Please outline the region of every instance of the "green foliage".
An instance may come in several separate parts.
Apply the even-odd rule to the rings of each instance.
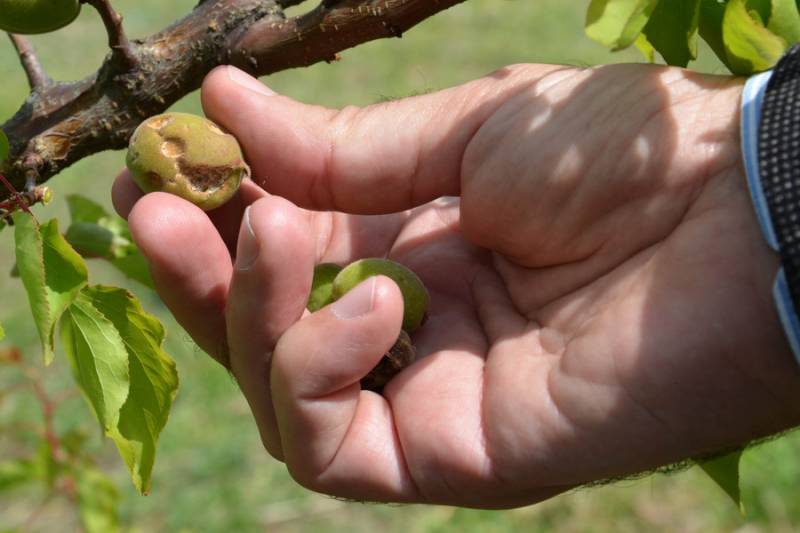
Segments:
[[[65,235],[68,242],[84,257],[103,258],[126,276],[152,289],[153,283],[146,261],[134,243],[126,222],[118,216],[111,215],[100,205],[85,197],[73,194],[66,197],[71,217],[71,223]]]
[[[668,64],[686,67],[691,60],[697,59],[697,39],[700,35],[733,74],[748,75],[771,68],[789,47],[800,40],[800,17],[796,0],[658,0],[651,2],[624,0],[592,0],[586,19],[586,32],[592,38],[616,50],[624,48],[635,43],[649,60],[654,61],[656,50]]]
[[[743,450],[737,450],[725,455],[705,461],[697,462],[702,470],[724,490],[737,506],[743,514],[744,512],[744,507],[741,495],[740,484],[740,466]]]
[[[661,53],[667,63],[674,65],[686,66],[689,62],[697,58],[697,38],[699,23],[699,2],[695,0],[674,0],[660,2],[652,14],[644,30],[642,35],[653,48]]]
[[[120,496],[116,488],[107,476],[93,467],[89,466],[76,470],[75,475],[77,479],[77,492],[80,515],[86,533],[114,533],[119,531],[118,505]]]
[[[723,42],[725,46],[726,58],[726,63],[733,73],[745,75],[766,70],[772,67],[780,58],[787,47],[786,41],[773,33],[764,25],[765,18],[764,13],[752,8],[753,0],[730,0],[726,8],[722,28]]]
[[[714,52],[717,57],[726,63],[726,49],[723,37],[722,27],[726,9],[726,3],[718,0],[700,0],[699,29],[699,34]]]
[[[63,313],[88,281],[88,273],[85,263],[78,253],[68,244],[59,231],[57,221],[53,220],[41,226],[29,213],[20,212],[14,215],[17,268],[27,293],[33,316],[40,338],[46,364],[52,362],[54,351],[54,333],[56,324]]]
[[[800,42],[800,15],[796,0],[773,0],[772,5],[772,10],[769,22],[768,29],[773,33],[781,37],[789,43],[793,43]]]
[[[592,0],[588,9],[586,21],[586,32],[592,38],[610,47],[614,50],[621,50],[633,44],[644,28],[657,5],[659,0]]]
[[[144,494],[149,490],[158,437],[166,422],[178,385],[176,365],[161,348],[166,333],[160,322],[145,312],[133,295],[121,289],[88,285],[88,272],[83,259],[59,232],[56,219],[41,225],[28,212],[14,215],[17,265],[28,296],[47,362],[52,362],[54,350],[54,329],[60,318],[62,343],[71,364],[76,382],[89,403],[105,434],[113,440],[130,471],[135,487]],[[115,248],[115,243],[129,238],[126,225],[109,217],[101,207],[86,199],[74,197],[69,201],[74,223],[103,230],[111,237],[109,246],[101,251],[113,260],[133,254],[132,244]],[[102,239],[90,239],[83,244],[101,250]]]
[[[134,484],[140,492],[145,494],[149,491],[158,438],[166,422],[178,385],[177,371],[174,362],[161,348],[165,334],[164,328],[156,318],[144,312],[137,300],[125,290],[109,287],[93,286],[84,289],[64,316],[61,329],[64,348],[69,356],[75,378],[107,435],[114,441],[131,474]]]
[[[0,493],[18,488],[20,486],[34,481],[36,471],[34,463],[31,459],[23,459],[19,458],[0,462]]]

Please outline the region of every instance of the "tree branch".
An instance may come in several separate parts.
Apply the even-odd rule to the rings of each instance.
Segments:
[[[112,51],[112,61],[114,61],[122,68],[133,68],[138,62],[135,54],[135,50],[126,36],[122,22],[122,18],[113,8],[109,0],[82,0],[96,9],[100,15],[106,29],[109,40],[109,46]]]
[[[10,39],[16,50],[27,77],[31,90],[34,91],[51,83],[50,79],[39,60],[31,43],[26,37],[16,34],[9,34]]]
[[[401,37],[404,32],[432,15],[464,0],[325,0],[317,7],[304,15],[280,22],[262,19],[239,34],[234,32],[231,59],[233,64],[252,73],[263,75],[290,68],[308,66],[320,61],[331,61],[342,50],[379,38]]]
[[[105,18],[113,51],[94,75],[78,82],[45,85],[31,95],[19,111],[2,126],[11,143],[10,157],[0,169],[20,191],[30,182],[41,183],[83,158],[104,150],[125,148],[131,134],[143,119],[162,112],[183,96],[197,89],[208,72],[220,64],[235,64],[256,75],[265,75],[281,70],[332,60],[339,51],[382,37],[397,37],[419,22],[464,0],[327,0],[306,14],[287,20],[281,7],[298,4],[296,0],[203,0],[184,18],[159,33],[140,41],[127,42],[116,18],[107,11]],[[86,0],[102,12],[108,0]],[[118,60],[121,53],[135,57],[135,64]],[[0,200],[9,194],[0,192]]]

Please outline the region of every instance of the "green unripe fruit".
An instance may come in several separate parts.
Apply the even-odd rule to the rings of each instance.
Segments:
[[[229,200],[237,191],[243,178],[249,176],[250,170],[245,161],[240,147],[235,137],[224,132],[211,121],[199,116],[181,113],[168,113],[149,118],[138,127],[131,138],[126,162],[134,180],[144,192],[164,191],[177,195],[207,211],[217,208]]]
[[[0,0],[0,29],[8,32],[22,34],[36,34],[54,31],[71,23],[79,15],[81,6],[79,0]]]
[[[311,290],[307,305],[308,311],[315,312],[333,301],[332,291],[333,280],[342,269],[342,267],[333,263],[322,263],[315,267]]]
[[[361,282],[372,276],[381,275],[387,276],[397,283],[403,297],[404,304],[403,329],[410,333],[417,329],[422,323],[426,315],[429,301],[428,291],[417,275],[405,266],[391,260],[376,258],[369,258],[356,261],[344,268],[335,278],[333,282],[333,296],[334,300],[338,299]]]

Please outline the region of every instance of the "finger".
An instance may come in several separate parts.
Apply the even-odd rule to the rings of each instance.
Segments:
[[[314,490],[357,499],[411,501],[419,498],[409,475],[388,402],[380,395],[360,389],[359,382],[391,347],[399,334],[403,310],[402,297],[395,283],[385,277],[374,277],[363,282],[335,303],[307,317],[290,328],[280,340],[274,354],[271,384],[285,461],[292,475],[302,484]]]
[[[136,202],[145,195],[138,186],[134,182],[129,171],[125,169],[117,176],[112,185],[112,204],[119,215],[123,218],[127,219]]]
[[[224,311],[232,269],[230,256],[218,232],[204,212],[195,206],[175,196],[164,193],[152,193],[141,198],[131,210],[128,219],[133,238],[147,259],[154,282],[160,296],[177,320],[201,348],[223,364],[227,365],[225,324]]]
[[[236,194],[229,201],[218,208],[208,212],[208,216],[217,228],[228,248],[232,256],[235,256],[239,232],[245,209],[259,199],[264,197],[268,194],[264,190],[249,179],[244,179]]]
[[[244,211],[248,206],[260,198],[266,196],[265,191],[250,180],[245,178],[235,196],[222,206],[208,213],[208,215],[217,228],[232,256],[235,252],[239,229]],[[127,218],[135,203],[145,195],[134,181],[129,171],[125,170],[117,176],[112,186],[112,202],[118,214],[123,218]]]
[[[458,194],[462,156],[472,136],[515,84],[497,77],[489,77],[458,87],[431,94],[389,102],[360,109],[352,107],[337,111],[306,105],[273,93],[256,79],[233,67],[220,67],[210,73],[203,84],[203,106],[208,116],[233,133],[243,145],[255,181],[271,193],[286,197],[302,207],[365,214],[397,212],[422,204],[441,196]]]
[[[254,202],[245,214],[241,226],[236,262],[230,288],[227,312],[227,323],[232,369],[256,419],[266,450],[280,460],[282,453],[276,427],[269,389],[270,357],[279,338],[288,327],[301,318],[307,302],[316,256],[316,244],[305,216],[301,210],[289,202],[278,197],[269,196]]]

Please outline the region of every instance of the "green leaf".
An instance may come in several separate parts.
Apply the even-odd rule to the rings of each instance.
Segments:
[[[772,7],[771,0],[745,0],[745,4],[752,18],[761,24],[766,26],[766,22],[769,21],[772,15]]]
[[[722,27],[723,40],[729,67],[735,75],[747,75],[767,70],[777,62],[787,48],[786,41],[773,33],[763,25],[761,14],[754,15],[757,11],[749,9],[750,5],[746,0],[730,0],[726,7]]]
[[[32,215],[22,212],[14,214],[16,255],[17,267],[28,297],[35,323],[41,340],[45,361],[48,365],[52,361],[54,352],[54,332],[56,324],[64,311],[73,301],[81,289],[87,284],[88,276],[86,265],[78,253],[68,244],[59,231],[57,221],[53,220],[40,226]]]
[[[674,0],[667,2],[660,2],[653,12],[643,32],[649,42],[662,56],[668,64],[677,66],[686,67],[690,61],[697,58],[697,37],[698,33],[700,0]]]
[[[706,41],[717,56],[730,70],[730,68],[725,47],[723,40],[723,21],[726,8],[726,2],[719,0],[700,0],[699,32],[700,36]]]
[[[110,478],[93,467],[86,466],[76,470],[78,504],[81,519],[84,529],[88,533],[111,533],[119,531],[119,522],[118,509],[120,498],[118,491]]]
[[[119,423],[119,413],[129,393],[130,379],[128,364],[128,356],[124,341],[112,322],[93,306],[92,298],[82,291],[65,313],[61,328],[62,342],[70,361],[75,379],[82,392],[90,404],[101,426],[106,434],[110,433]]]
[[[109,261],[113,266],[127,277],[142,284],[147,287],[154,290],[154,285],[147,262],[143,255],[138,251],[121,258],[116,258]]]
[[[44,482],[47,488],[51,489],[55,486],[55,482],[62,470],[62,465],[54,458],[53,450],[49,442],[43,439],[39,443],[37,451],[32,464],[34,469],[36,478]]]
[[[66,232],[65,237],[70,244],[84,257],[98,257],[111,259],[125,256],[133,243],[105,227],[94,223],[84,222],[73,222]]]
[[[5,337],[5,332],[2,326],[2,324],[0,324],[0,340],[3,340]]]
[[[73,221],[66,233],[66,238],[74,248],[84,256],[105,259],[126,276],[152,289],[154,287],[147,262],[134,243],[127,224],[123,219],[108,214],[103,207],[89,199],[78,195],[68,195],[67,201]]]
[[[61,466],[56,460],[49,442],[43,439],[38,442],[36,453],[29,458],[9,460],[0,463],[0,492],[14,490],[23,485],[33,482],[43,482],[48,489],[52,489],[58,476],[61,472]]]
[[[616,50],[624,49],[634,43],[648,21],[659,0],[592,0],[588,9],[585,26],[586,32],[589,37]]]
[[[739,468],[743,450],[739,450],[713,459],[698,462],[698,464],[713,481],[721,487],[737,506],[742,514],[744,514],[744,509],[741,498]]]
[[[767,28],[776,35],[782,38],[790,45],[800,42],[800,13],[798,13],[798,6],[796,0],[772,0],[771,7],[772,11]]]
[[[635,42],[636,46],[645,58],[649,63],[654,63],[656,58],[655,57],[655,49],[644,34],[640,34],[637,38]]]
[[[0,165],[4,162],[8,156],[10,148],[8,139],[4,131],[0,129]]]
[[[36,480],[38,477],[36,469],[32,461],[28,459],[18,459],[0,462],[0,493],[6,491],[13,490],[20,486]]]
[[[128,292],[117,288],[95,286],[84,289],[68,311],[62,325],[62,336],[78,382],[94,410],[105,432],[115,443],[130,471],[134,484],[141,493],[149,492],[158,438],[167,420],[178,385],[178,377],[174,362],[161,348],[165,334],[163,326],[156,318],[144,312],[137,300]]]
[[[74,223],[78,222],[97,223],[102,219],[107,218],[109,215],[103,207],[90,199],[80,195],[70,194],[66,198],[72,222]]]

